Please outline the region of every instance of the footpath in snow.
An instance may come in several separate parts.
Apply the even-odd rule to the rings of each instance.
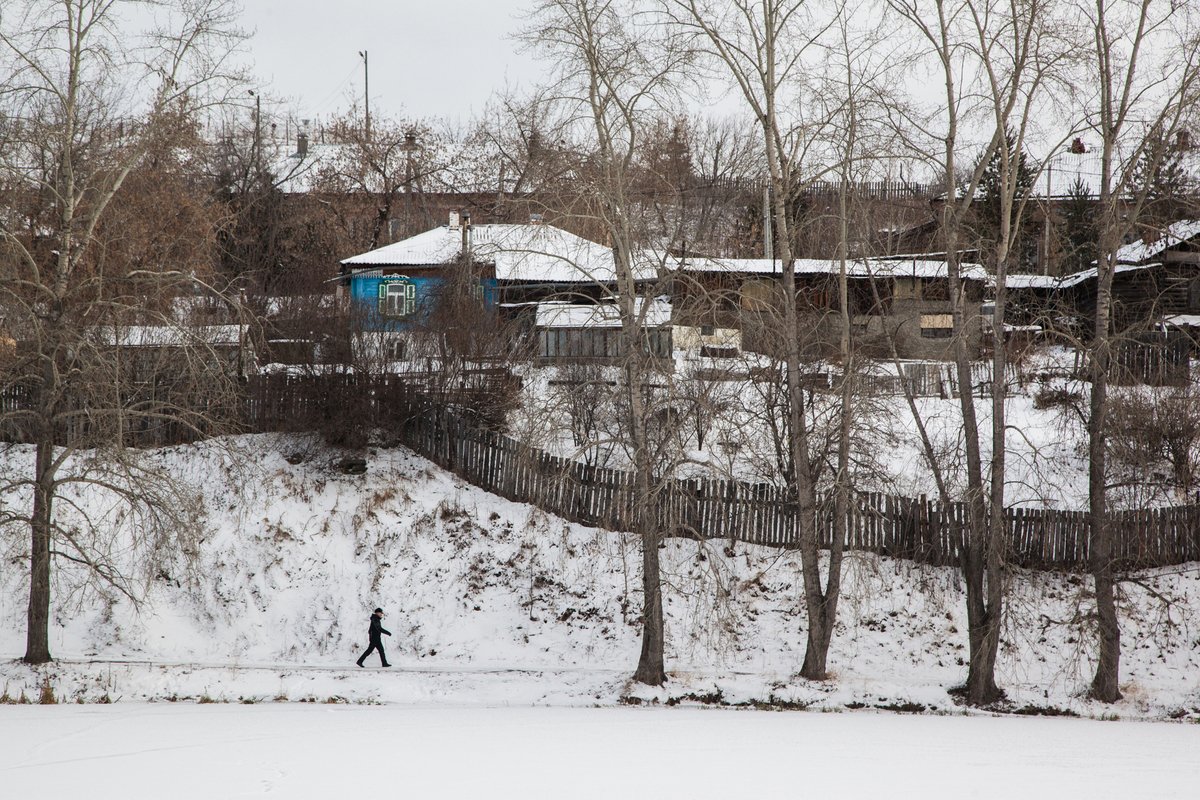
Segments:
[[[957,573],[858,553],[848,558],[839,624],[830,659],[834,680],[819,684],[798,679],[806,628],[796,553],[721,542],[669,541],[663,550],[669,686],[658,691],[628,684],[638,654],[639,555],[632,537],[575,525],[480,491],[401,448],[370,452],[366,476],[345,476],[329,466],[338,456],[301,437],[250,436],[158,451],[163,467],[197,488],[205,511],[204,534],[192,552],[159,553],[142,609],[80,585],[79,576],[60,565],[52,624],[52,652],[62,661],[36,670],[22,664],[26,582],[19,538],[9,537],[0,586],[0,686],[10,699],[35,699],[48,684],[60,702],[213,701],[220,703],[294,701],[492,706],[615,706],[625,702],[749,705],[834,710],[866,708],[961,713],[946,691],[965,679],[966,623]],[[1200,564],[1141,575],[1121,590],[1124,701],[1110,707],[1082,699],[1092,667],[1091,597],[1086,579],[1068,575],[1015,574],[997,677],[1010,696],[1008,711],[1138,719],[1200,720]],[[353,661],[366,646],[366,617],[377,604],[388,610],[390,671],[355,669]],[[17,448],[0,468],[20,469],[30,454]],[[124,535],[117,518],[111,535]]]

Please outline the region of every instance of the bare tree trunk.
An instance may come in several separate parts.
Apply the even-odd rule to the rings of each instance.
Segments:
[[[642,642],[638,664],[633,677],[634,681],[653,686],[660,686],[665,682],[664,653],[665,644],[661,576],[659,561],[659,533],[654,525],[643,522],[641,537],[642,560],[643,564],[642,577],[644,602],[643,607]]]
[[[999,649],[1004,596],[1006,425],[1004,326],[1005,281],[1009,254],[1018,224],[1013,218],[1017,165],[1022,139],[1018,137],[1014,148],[1008,147],[1007,130],[1016,109],[1022,138],[1047,66],[1038,59],[1044,15],[1041,5],[997,7],[967,1],[960,4],[935,3],[930,11],[909,0],[890,0],[889,6],[911,22],[936,55],[944,82],[946,122],[943,163],[946,189],[941,224],[945,244],[954,334],[952,353],[958,382],[966,465],[966,527],[960,557],[967,597],[969,665],[964,697],[970,705],[988,705],[1004,696],[995,681],[995,665]],[[967,215],[980,184],[985,166],[995,156],[1000,157],[999,187],[1001,203],[1000,231],[993,254],[994,275],[997,291],[993,317],[991,457],[987,484],[984,477],[979,421],[973,392],[969,347],[977,328],[976,319],[966,319],[960,249]],[[960,93],[959,82],[964,55],[975,60],[986,82],[995,129],[966,186],[960,189],[956,178],[960,107],[966,92]],[[992,46],[1011,37],[1013,47],[1006,49]]]
[[[979,427],[973,395],[966,327],[962,305],[963,291],[959,268],[957,231],[958,221],[954,219],[947,236],[947,259],[955,336],[953,351],[959,387],[959,403],[963,421],[967,471],[966,505],[967,509],[967,527],[961,561],[967,595],[969,661],[966,694],[967,702],[973,705],[986,705],[1003,696],[994,679],[1000,625],[999,606],[990,604],[988,572],[990,524],[982,471],[982,459],[979,443]]]
[[[829,612],[821,586],[819,540],[816,525],[816,498],[811,476],[804,390],[800,380],[800,348],[795,273],[791,226],[785,206],[789,183],[783,178],[786,169],[775,150],[772,121],[767,133],[769,162],[774,195],[772,199],[775,227],[779,235],[779,248],[784,268],[782,274],[786,379],[789,420],[789,447],[793,500],[797,505],[803,588],[809,621],[808,637],[801,675],[809,680],[824,680],[827,676],[826,660],[832,625],[825,625]]]
[[[52,484],[54,479],[52,430],[46,432],[36,446],[34,499],[31,521],[30,589],[27,617],[27,646],[23,660],[30,664],[42,664],[52,660],[49,648],[48,633],[51,590],[50,584],[52,504]]]
[[[624,217],[610,217],[619,236],[615,237],[614,258],[617,269],[618,299],[622,323],[621,336],[624,347],[624,370],[629,414],[628,423],[635,475],[635,518],[642,551],[642,579],[643,597],[642,646],[633,680],[657,687],[665,682],[664,654],[665,640],[659,548],[661,537],[653,505],[655,478],[646,426],[648,412],[645,393],[648,381],[647,357],[642,345],[647,298],[643,298],[643,307],[638,314],[636,288],[630,252],[625,243],[632,242],[632,234]]]
[[[1107,511],[1106,456],[1107,395],[1110,354],[1110,319],[1116,243],[1112,241],[1113,225],[1108,224],[1102,239],[1098,264],[1096,306],[1090,364],[1091,391],[1088,423],[1089,447],[1088,481],[1089,491],[1089,516],[1091,543],[1091,567],[1095,588],[1099,650],[1098,659],[1090,691],[1094,698],[1106,702],[1119,701],[1120,628],[1116,609],[1112,563],[1112,533]]]
[[[849,232],[849,204],[847,194],[852,178],[850,170],[856,133],[855,104],[850,98],[850,121],[847,132],[847,140],[850,151],[845,154],[841,168],[841,185],[838,197],[839,240],[838,245],[839,274],[838,279],[840,329],[839,350],[842,366],[842,383],[840,389],[840,413],[838,433],[837,466],[834,487],[834,503],[828,574],[825,587],[815,619],[811,621],[802,674],[827,676],[828,653],[836,621],[848,520],[851,507],[850,462],[853,425],[853,390],[854,358],[852,350],[848,276]]]
[[[645,132],[660,110],[658,103],[688,54],[649,26],[640,26],[626,17],[627,6],[606,0],[540,0],[532,15],[535,22],[525,35],[563,68],[558,92],[595,138],[584,175],[591,177],[590,192],[611,246],[616,289],[602,284],[600,291],[618,304],[625,404],[621,439],[628,447],[634,471],[634,530],[642,545],[643,585],[642,646],[634,680],[653,686],[665,683],[664,656],[665,637],[659,555],[662,534],[654,500],[660,483],[649,435],[651,355],[645,333],[646,316],[652,295],[639,296],[635,261],[644,243],[635,216],[640,205],[635,193],[635,165],[645,142]]]

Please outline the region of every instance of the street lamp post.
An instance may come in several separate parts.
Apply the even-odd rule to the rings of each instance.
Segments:
[[[369,69],[368,50],[358,51],[364,63],[364,100],[365,134],[367,140],[370,141],[370,124],[369,101]]]

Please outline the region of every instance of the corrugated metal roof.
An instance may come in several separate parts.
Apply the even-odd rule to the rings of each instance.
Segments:
[[[616,278],[612,249],[556,227],[543,224],[487,224],[471,226],[471,256],[477,262],[494,264],[497,280],[571,283],[614,283]],[[460,257],[463,246],[461,228],[444,226],[342,261],[343,265],[352,269],[389,266],[412,266],[445,264]],[[635,266],[635,278],[642,281],[654,279],[658,275],[654,264],[642,263]]]
[[[928,278],[947,278],[947,265],[945,260],[916,258],[872,258],[847,261],[847,273],[850,277],[861,278],[873,277],[880,278],[913,277]],[[673,269],[686,272],[725,272],[746,274],[783,275],[783,262],[778,259],[693,258],[675,259],[671,265]],[[827,259],[795,259],[795,271],[796,275],[811,274],[823,274],[836,275],[840,272],[840,261]],[[960,263],[962,279],[984,281],[988,279],[987,271],[980,265],[972,263]]]
[[[536,323],[537,327],[546,328],[617,328],[621,326],[620,312],[616,303],[593,304],[589,305],[547,302],[538,304]],[[643,327],[656,328],[671,324],[671,304],[660,300],[651,300],[647,307],[645,298],[635,298],[634,315],[639,316],[644,312]]]
[[[1168,226],[1153,243],[1139,240],[1123,246],[1117,251],[1117,262],[1121,264],[1139,264],[1157,256],[1167,249],[1180,244],[1200,235],[1200,220],[1180,220]]]

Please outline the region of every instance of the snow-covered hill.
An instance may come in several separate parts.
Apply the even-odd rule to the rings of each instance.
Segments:
[[[57,591],[51,645],[58,662],[38,672],[12,660],[0,665],[0,683],[11,697],[34,696],[48,678],[60,699],[347,699],[353,701],[604,705],[634,698],[834,707],[955,708],[945,691],[965,678],[966,623],[956,572],[859,554],[849,558],[841,621],[830,659],[835,679],[819,685],[796,678],[803,655],[805,623],[796,553],[715,542],[669,541],[662,553],[668,584],[666,596],[669,686],[657,692],[627,684],[638,654],[639,558],[633,537],[578,526],[482,492],[403,449],[373,450],[366,475],[345,476],[331,466],[337,455],[304,438],[267,435],[223,440],[157,452],[164,468],[193,485],[203,496],[206,535],[191,559],[174,552],[158,566],[140,612],[123,600],[72,589],[67,570]],[[1200,719],[1200,564],[1147,574],[1124,586],[1122,671],[1126,700],[1112,708],[1080,699],[1090,674],[1089,581],[1069,575],[1018,575],[1013,581],[999,675],[1015,709]],[[0,656],[15,660],[23,651],[26,578],[21,557],[25,534],[9,528],[0,583]],[[390,672],[353,666],[365,643],[367,615],[378,604],[388,611]],[[16,449],[6,460],[4,469],[20,469],[30,453]]]

